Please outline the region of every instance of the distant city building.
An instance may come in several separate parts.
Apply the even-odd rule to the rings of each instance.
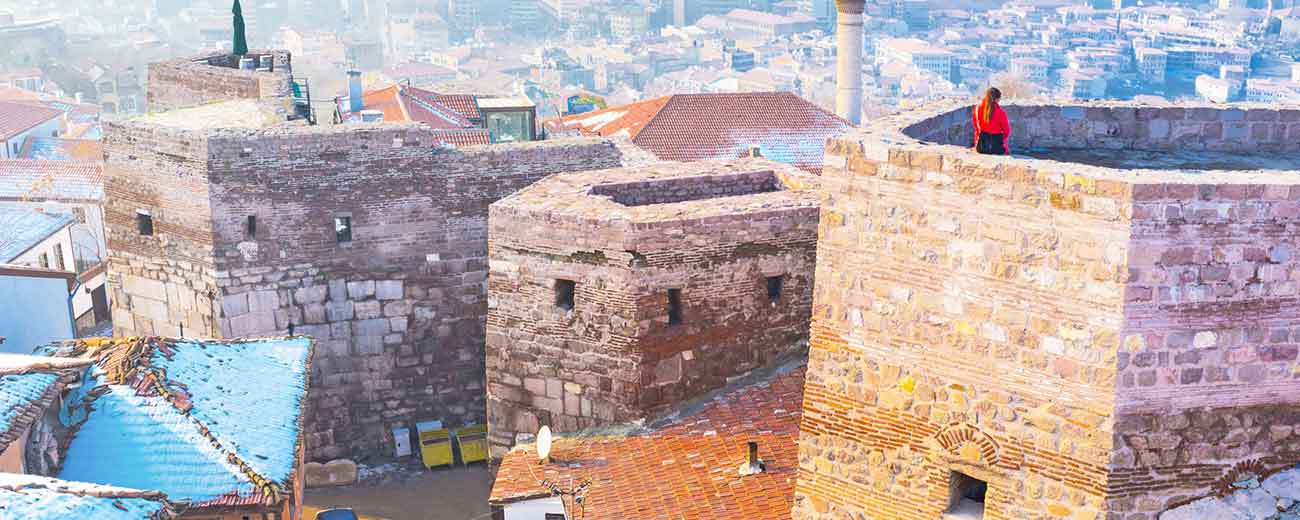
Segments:
[[[953,53],[947,50],[920,39],[910,38],[885,38],[878,41],[876,48],[876,53],[879,58],[910,64],[920,69],[933,73],[946,80],[951,80],[953,65]]]
[[[645,7],[635,5],[619,8],[608,14],[609,28],[611,36],[620,40],[627,40],[645,35],[650,31],[651,19],[651,14]]]
[[[1167,63],[1168,55],[1165,51],[1159,49],[1149,48],[1140,48],[1135,50],[1135,58],[1140,78],[1145,81],[1158,85],[1164,84],[1166,80]]]
[[[1238,83],[1217,77],[1203,74],[1196,76],[1194,84],[1196,94],[1200,97],[1207,100],[1220,103],[1226,103],[1234,100],[1238,98],[1242,86]]]
[[[741,49],[732,49],[725,53],[726,62],[728,67],[739,72],[747,72],[755,68],[755,56],[753,52],[748,51]]]
[[[1300,84],[1293,81],[1272,79],[1246,79],[1244,83],[1244,101],[1254,103],[1277,103],[1294,104],[1300,101]]]
[[[813,30],[816,26],[816,19],[806,15],[798,14],[786,16],[746,9],[737,9],[729,12],[723,17],[730,29],[736,33],[752,35],[768,40]]]
[[[1072,99],[1101,99],[1105,97],[1107,84],[1106,76],[1102,71],[1095,69],[1084,69],[1078,70],[1068,69],[1060,72],[1060,79],[1063,92]]]

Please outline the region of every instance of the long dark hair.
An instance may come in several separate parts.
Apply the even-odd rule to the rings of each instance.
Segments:
[[[995,87],[990,87],[985,93],[978,108],[979,119],[985,122],[990,122],[995,108],[1001,97],[1001,91]]]

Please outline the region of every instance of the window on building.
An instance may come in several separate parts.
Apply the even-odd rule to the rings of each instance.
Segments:
[[[985,496],[987,492],[987,483],[983,481],[955,471],[950,473],[950,489],[949,506],[947,512],[950,516],[966,519],[977,520],[983,518]]]
[[[351,242],[353,238],[353,232],[351,218],[350,216],[338,216],[334,219],[336,238],[336,242],[342,244]]]
[[[561,513],[545,513],[544,520],[566,520],[565,514]]]
[[[66,270],[63,254],[62,244],[55,244],[53,248],[54,264],[57,270]]]
[[[681,289],[668,289],[668,316],[670,325],[674,325],[682,323]]]
[[[256,238],[257,230],[257,217],[254,215],[247,216],[245,230],[246,228],[246,236],[251,239]]]
[[[49,261],[49,257],[47,253],[41,253],[38,257],[38,263],[41,268],[49,268],[50,266]]]
[[[555,306],[566,311],[574,309],[574,300],[576,285],[575,281],[560,279],[555,280]]]
[[[144,211],[138,210],[136,214],[136,222],[138,234],[142,236],[152,236],[154,232],[153,227],[153,220],[151,214]]]
[[[767,297],[770,304],[777,304],[780,300],[783,287],[783,276],[775,276],[767,277],[766,279]]]

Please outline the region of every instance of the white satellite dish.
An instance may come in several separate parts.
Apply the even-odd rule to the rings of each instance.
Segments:
[[[548,461],[553,439],[551,431],[549,427],[544,424],[539,430],[537,437],[537,445],[538,455],[541,463],[545,463]]]

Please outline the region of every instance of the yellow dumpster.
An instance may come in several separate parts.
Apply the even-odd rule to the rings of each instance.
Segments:
[[[461,462],[466,465],[473,462],[487,461],[488,456],[487,425],[475,425],[462,428],[456,431],[456,437],[460,448]]]
[[[421,458],[425,466],[430,468],[438,466],[444,466],[452,464],[454,460],[449,430],[443,428],[440,421],[429,421],[416,424],[420,445]]]

